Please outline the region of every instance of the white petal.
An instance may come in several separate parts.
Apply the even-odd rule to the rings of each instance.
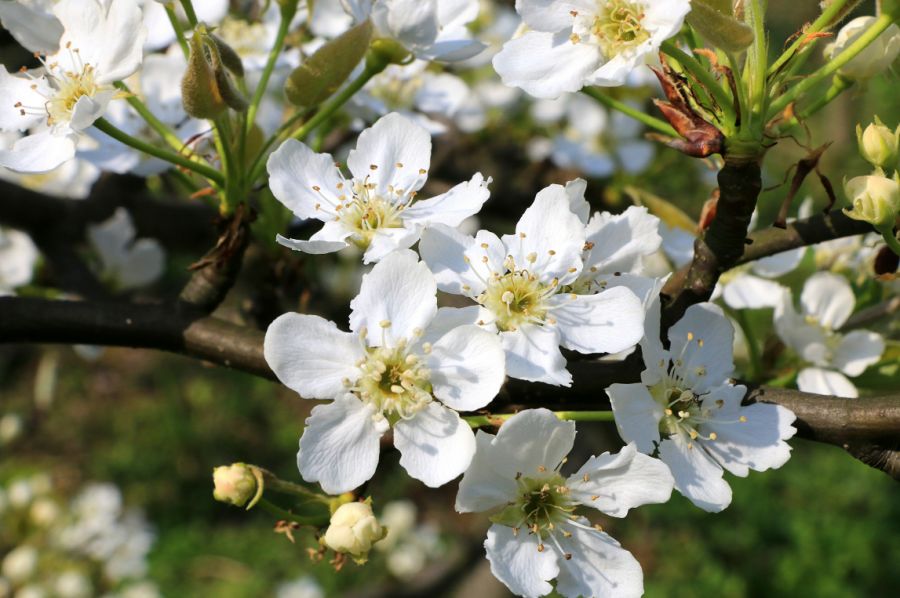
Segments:
[[[553,549],[538,550],[538,541],[535,535],[522,532],[514,535],[512,528],[494,523],[488,531],[486,540],[484,544],[493,575],[508,587],[510,591],[518,595],[532,598],[549,594],[553,589],[548,581],[556,577],[559,572],[556,553]]]
[[[49,54],[57,51],[63,30],[62,26],[58,19],[38,7],[34,7],[16,2],[0,2],[0,18],[5,29],[24,47],[31,52],[38,52],[42,54]]]
[[[570,421],[561,421],[549,410],[542,408],[525,410],[513,416],[502,425],[493,443],[498,456],[495,468],[505,472],[507,477],[513,477],[518,473],[533,477],[540,473],[553,471],[572,449],[576,433],[575,423]]]
[[[330,404],[316,406],[306,422],[306,428],[300,440],[300,449],[297,455],[297,464],[302,477],[306,482],[319,482],[326,493],[335,495],[352,490],[371,478],[376,469],[379,457],[379,439],[388,428],[386,420],[373,421],[374,409],[350,395],[342,395]]]
[[[827,339],[824,331],[821,327],[809,324],[803,316],[794,309],[792,296],[789,290],[785,290],[775,306],[774,315],[774,323],[776,332],[786,345],[791,348],[806,360],[815,363],[827,363]]]
[[[400,420],[394,427],[394,444],[401,454],[400,463],[412,477],[420,480],[432,488],[441,486],[460,475],[469,467],[476,448],[475,438],[471,428],[461,419],[457,413],[433,401],[410,419]]]
[[[437,311],[436,293],[437,289],[433,276],[424,263],[418,261],[418,256],[410,250],[399,250],[391,253],[377,264],[369,273],[363,276],[359,294],[351,301],[350,328],[356,333],[366,328],[368,332],[367,341],[370,346],[382,346],[384,340],[388,346],[395,346],[399,339],[413,340],[417,332],[425,329]]]
[[[756,309],[774,307],[778,304],[784,288],[778,283],[748,274],[743,273],[730,280],[725,286],[722,297],[726,304],[733,309]]]
[[[16,141],[11,149],[0,151],[0,165],[18,172],[29,173],[40,173],[52,170],[75,156],[75,144],[74,135],[55,135],[46,129],[45,131],[24,137]]]
[[[612,215],[607,212],[595,214],[586,228],[586,242],[592,246],[585,256],[585,268],[594,267],[600,272],[609,273],[619,272],[628,273],[637,271],[641,263],[642,256],[650,255],[659,249],[662,243],[662,238],[659,234],[659,219],[649,214],[645,207],[631,206],[621,214]]]
[[[294,139],[289,139],[270,155],[267,162],[270,189],[276,198],[301,219],[314,218],[325,221],[335,219],[335,206],[339,204],[338,196],[351,191],[335,165],[332,155],[314,153],[308,146]]]
[[[367,264],[377,262],[392,252],[398,250],[408,249],[418,241],[421,233],[421,227],[414,225],[401,228],[384,228],[376,229],[368,247],[363,256],[363,263]]]
[[[23,115],[20,108],[15,106],[20,102],[24,106],[43,108],[46,101],[46,96],[52,95],[52,91],[44,78],[33,79],[8,73],[4,66],[0,70],[0,129],[7,131],[25,131],[45,120],[46,116],[42,110],[34,110],[35,114],[27,112]],[[20,6],[16,3],[9,3],[3,2],[2,6]]]
[[[502,455],[506,454],[502,447],[499,451],[493,444],[494,436],[478,429],[475,436],[476,444],[476,451],[469,467],[465,472],[460,482],[454,509],[461,513],[486,511],[505,505],[516,497],[517,485],[512,474],[503,464]]]
[[[470,181],[458,184],[445,193],[430,199],[422,201],[416,201],[401,214],[404,222],[424,225],[442,224],[453,227],[459,226],[462,221],[478,212],[490,194],[488,187],[490,180],[486,181],[480,173],[476,173]]]
[[[466,251],[475,243],[474,239],[450,227],[442,225],[427,228],[422,234],[418,248],[423,260],[434,274],[438,287],[444,292],[461,295],[478,294],[484,289],[484,284],[475,276],[465,258]],[[468,286],[470,291],[463,290],[463,286]]]
[[[674,366],[685,382],[687,388],[691,388],[698,393],[702,393],[711,388],[719,385],[729,377],[734,369],[732,357],[734,331],[731,324],[718,306],[710,303],[701,303],[689,307],[680,321],[671,328],[668,334],[671,343],[669,352],[674,360],[681,360],[681,365]]]
[[[371,128],[365,130],[359,135],[356,148],[349,153],[347,164],[357,181],[362,181],[367,178],[369,182],[375,184],[375,190],[380,194],[385,196],[405,194],[420,189],[425,182],[430,164],[431,150],[431,137],[426,130],[409,119],[397,113],[391,113],[379,119]]]
[[[614,414],[616,425],[621,436],[627,442],[633,442],[642,453],[651,454],[655,449],[655,444],[660,441],[659,428],[659,423],[664,414],[662,406],[653,399],[645,385],[637,383],[631,384],[614,384],[606,389]]]
[[[372,10],[372,19],[378,29],[396,39],[403,45],[409,47],[426,46],[434,41],[438,33],[437,0],[385,0],[374,4]]]
[[[427,365],[430,372],[434,395],[451,408],[461,411],[474,411],[487,405],[497,395],[505,378],[505,354],[497,336],[474,325],[456,327],[435,342],[427,358]]]
[[[695,505],[709,512],[719,512],[728,506],[733,498],[730,486],[723,479],[723,468],[711,458],[698,442],[690,443],[682,437],[674,436],[662,441],[659,448],[659,458],[670,468],[675,480],[675,488]]]
[[[569,206],[570,211],[577,215],[583,224],[587,224],[590,211],[590,205],[584,197],[586,189],[587,183],[584,179],[578,178],[566,183],[564,187],[554,184],[542,189],[537,193],[536,198],[546,195],[552,196],[557,194],[562,190],[568,198]]]
[[[165,264],[165,252],[159,242],[154,239],[138,239],[130,248],[117,274],[117,280],[120,290],[127,290],[142,287],[158,279],[163,272]]]
[[[559,349],[559,333],[554,327],[525,324],[513,332],[505,331],[500,333],[501,342],[506,352],[506,361],[507,375],[514,378],[530,381],[538,381],[556,385],[570,386],[572,381],[571,374],[565,369],[566,361]]]
[[[845,374],[852,377],[860,375],[870,366],[878,362],[885,349],[885,343],[883,337],[876,333],[864,330],[855,330],[843,336],[832,358],[832,364]]]
[[[498,276],[506,272],[505,260],[507,256],[507,249],[503,242],[493,233],[485,230],[481,230],[476,233],[474,241],[467,249],[465,254],[470,272],[468,276],[474,280],[472,286],[473,291],[464,291],[471,296],[475,289],[484,289],[483,280],[488,280],[494,276]]]
[[[575,280],[582,267],[581,255],[584,245],[584,227],[578,216],[571,212],[568,194],[563,186],[555,185],[542,190],[536,197],[532,205],[527,208],[517,223],[515,235],[504,235],[502,239],[508,253],[514,258],[517,269],[526,269],[537,275],[542,282],[548,283],[555,278],[563,285]]]
[[[858,398],[858,390],[850,380],[839,372],[812,367],[800,370],[797,380],[797,386],[800,391],[824,395],[831,395],[846,398]]]
[[[287,313],[280,316],[269,325],[264,339],[264,354],[267,362],[281,382],[305,398],[332,398],[342,393],[344,389],[343,379],[355,381],[360,373],[355,364],[365,355],[359,340],[353,334],[340,331],[334,323],[314,315]]]
[[[855,296],[848,282],[844,277],[828,272],[819,272],[809,277],[804,285],[801,297],[801,304],[805,314],[816,316],[822,326],[835,330],[846,322],[853,310],[855,303]]]
[[[516,9],[526,24],[532,29],[538,31],[554,32],[564,29],[571,29],[573,22],[572,11],[591,14],[597,11],[597,3],[590,0],[519,0],[516,4]]]
[[[95,93],[93,96],[84,95],[78,98],[72,109],[69,126],[75,131],[82,131],[90,126],[98,119],[103,116],[108,104],[118,92],[114,90]]]
[[[710,431],[717,435],[716,440],[704,442],[705,449],[726,469],[737,476],[746,476],[749,469],[760,471],[779,468],[787,462],[790,457],[791,448],[784,440],[791,438],[797,431],[791,424],[795,421],[794,413],[779,405],[755,403],[731,412],[727,411],[721,415],[714,413],[710,422],[702,426],[701,433],[706,437]],[[747,418],[741,422],[734,416]]]
[[[755,273],[766,278],[777,278],[790,272],[796,268],[802,260],[806,252],[806,248],[802,247],[762,258],[754,262],[752,268]]]
[[[479,323],[489,321],[493,318],[488,310],[479,305],[473,305],[462,308],[444,307],[439,308],[435,317],[431,322],[420,340],[420,344],[427,342],[433,344],[446,334],[461,326],[476,325],[491,332],[497,332],[493,326]]]
[[[560,31],[556,33],[530,31],[505,43],[502,49],[493,59],[493,66],[506,85],[521,88],[533,96],[540,98],[556,98],[564,92],[578,91],[584,84],[586,77],[596,70],[602,58],[597,47],[586,43],[573,44],[569,38],[570,31]]]
[[[617,541],[605,533],[568,525],[568,529],[572,534],[571,538],[560,537],[560,543],[563,550],[572,555],[571,560],[559,559],[560,569],[557,580],[557,593],[568,598],[575,598],[579,596],[590,596],[598,598],[639,598],[643,593],[643,576],[641,566],[631,553],[621,547]],[[590,522],[582,517],[580,524],[590,527]]]
[[[340,220],[332,220],[324,223],[323,227],[311,236],[309,240],[301,240],[289,239],[279,234],[275,236],[277,243],[288,248],[310,254],[325,254],[335,252],[350,246],[345,240],[354,233],[345,227]]]
[[[570,489],[571,497],[586,506],[594,508],[614,517],[624,517],[630,509],[643,505],[663,503],[669,500],[674,484],[673,476],[666,465],[659,460],[638,452],[633,442],[620,449],[619,453],[614,455],[608,452],[590,458],[576,473],[569,477],[566,484]]]
[[[594,295],[558,294],[551,297],[547,303],[553,306],[552,317],[556,319],[562,346],[583,353],[615,353],[635,346],[641,339],[644,333],[644,309],[641,300],[630,290],[624,287],[615,287]]]

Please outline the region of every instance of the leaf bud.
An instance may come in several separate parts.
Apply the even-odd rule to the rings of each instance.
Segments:
[[[182,100],[185,111],[189,115],[197,118],[210,119],[216,118],[227,109],[227,105],[220,91],[215,72],[203,43],[201,34],[197,32],[189,41],[190,49],[187,68],[181,82]]]

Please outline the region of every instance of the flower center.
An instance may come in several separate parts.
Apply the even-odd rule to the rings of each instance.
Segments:
[[[515,501],[509,503],[505,509],[491,518],[493,522],[512,527],[515,531],[524,528],[541,539],[552,534],[560,526],[570,522],[577,505],[571,498],[563,477],[557,471],[549,474],[532,478],[519,475],[516,480],[518,488]]]
[[[650,39],[650,33],[643,27],[644,11],[643,3],[627,0],[598,0],[598,10],[592,15],[581,15],[574,13],[575,19],[572,41],[576,43],[586,38],[598,45],[607,57],[613,57]]]
[[[495,315],[497,328],[502,331],[514,331],[524,323],[542,323],[550,310],[545,300],[558,290],[556,283],[547,285],[540,282],[537,277],[526,270],[514,270],[503,275],[494,277],[488,280],[486,290],[476,300]]]
[[[366,357],[359,363],[361,374],[355,385],[350,390],[354,392],[365,402],[372,405],[382,414],[394,419],[406,419],[411,417],[432,400],[432,387],[430,381],[430,372],[417,355],[408,352],[407,343],[402,341],[395,347],[368,348]]]
[[[336,206],[337,216],[347,227],[354,231],[351,241],[362,249],[368,248],[377,229],[394,228],[403,228],[403,223],[400,215],[408,204],[401,202],[393,202],[373,192],[375,185],[367,182],[353,182],[353,196],[344,199]]]

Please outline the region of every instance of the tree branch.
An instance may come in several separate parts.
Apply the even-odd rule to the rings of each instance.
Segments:
[[[203,311],[174,310],[172,306],[161,304],[140,305],[117,302],[59,301],[0,296],[0,343],[46,343],[91,344],[158,349],[193,357],[269,379],[276,379],[263,357],[263,332],[208,316]],[[859,399],[845,399],[763,387],[751,390],[747,400],[782,404],[797,415],[798,437],[837,445],[864,462],[900,480],[900,395]],[[537,406],[568,409],[604,409],[610,405],[603,389],[613,382],[636,382],[643,367],[638,353],[621,362],[582,361],[568,364],[574,378],[573,388],[561,388],[509,379],[502,395],[491,406],[497,412]]]

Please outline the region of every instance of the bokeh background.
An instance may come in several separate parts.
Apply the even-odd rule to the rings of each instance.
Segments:
[[[507,592],[490,574],[481,546],[488,522],[483,516],[458,516],[453,510],[455,483],[434,491],[404,476],[394,449],[385,449],[377,475],[367,487],[378,513],[393,500],[397,524],[390,551],[374,552],[365,568],[349,563],[336,573],[328,561],[309,557],[317,545],[311,530],[294,531],[294,542],[274,530],[275,517],[258,508],[247,513],[212,500],[211,470],[214,466],[243,460],[264,466],[285,479],[299,481],[294,458],[305,417],[313,404],[272,382],[176,356],[140,350],[0,345],[0,562],[22,545],[36,546],[35,577],[42,582],[69,570],[89,576],[99,588],[124,596],[309,597],[316,596],[506,596]],[[720,515],[702,513],[676,493],[668,504],[639,508],[622,521],[607,518],[602,524],[643,564],[647,597],[758,596],[871,597],[895,595],[900,582],[900,485],[835,448],[796,439],[792,460],[778,471],[730,479],[735,501]],[[484,129],[465,134],[452,127],[437,139],[429,191],[438,192],[478,170],[494,178],[491,198],[480,217],[482,227],[508,231],[540,187],[585,175],[577,168],[563,168],[549,159],[535,160],[528,147],[535,138],[553,136],[553,126],[535,119],[529,101],[522,99],[500,110],[489,110]],[[301,308],[344,322],[361,274],[356,256],[305,257],[260,241],[249,252],[244,275],[220,312],[226,318],[262,325],[281,310]],[[854,127],[877,114],[891,127],[899,120],[897,75],[889,74],[847,93],[809,122],[810,137],[798,130],[799,143],[811,146],[835,142],[822,159],[822,170],[839,189],[841,178],[865,173],[865,162],[856,154]],[[594,208],[620,211],[630,203],[634,186],[667,200],[696,220],[713,184],[710,167],[661,148],[644,170],[589,179],[588,194]],[[774,47],[815,14],[818,2],[769,3]],[[185,267],[203,251],[172,247],[164,278],[139,293],[149,298],[172,295],[186,279]],[[578,449],[585,457],[620,445],[613,426],[580,424]],[[767,158],[767,183],[779,184],[787,167],[807,154],[800,144],[783,138]],[[865,395],[896,388],[896,345],[880,367],[856,380]],[[50,542],[48,528],[72,526],[73,516],[116,533],[82,529],[69,548]],[[772,220],[787,187],[765,192],[760,203],[762,226]],[[771,358],[756,382],[782,377],[790,368],[771,345]],[[339,122],[334,133],[318,141],[324,149],[337,151],[355,136]],[[3,63],[9,66],[29,61],[3,32]],[[750,314],[758,339],[771,335],[771,311]],[[797,288],[816,265],[812,251],[786,282]],[[821,208],[828,202],[821,187],[811,178],[801,192]],[[853,280],[863,308],[872,282],[863,271]],[[132,574],[110,582],[110,562],[130,564]],[[622,89],[622,97],[644,103],[653,90]],[[98,483],[114,484],[87,502],[84,494]],[[291,279],[291,284],[271,291],[271,274]],[[22,567],[22,552],[1,574]],[[147,187],[165,194],[165,185],[150,179]]]

